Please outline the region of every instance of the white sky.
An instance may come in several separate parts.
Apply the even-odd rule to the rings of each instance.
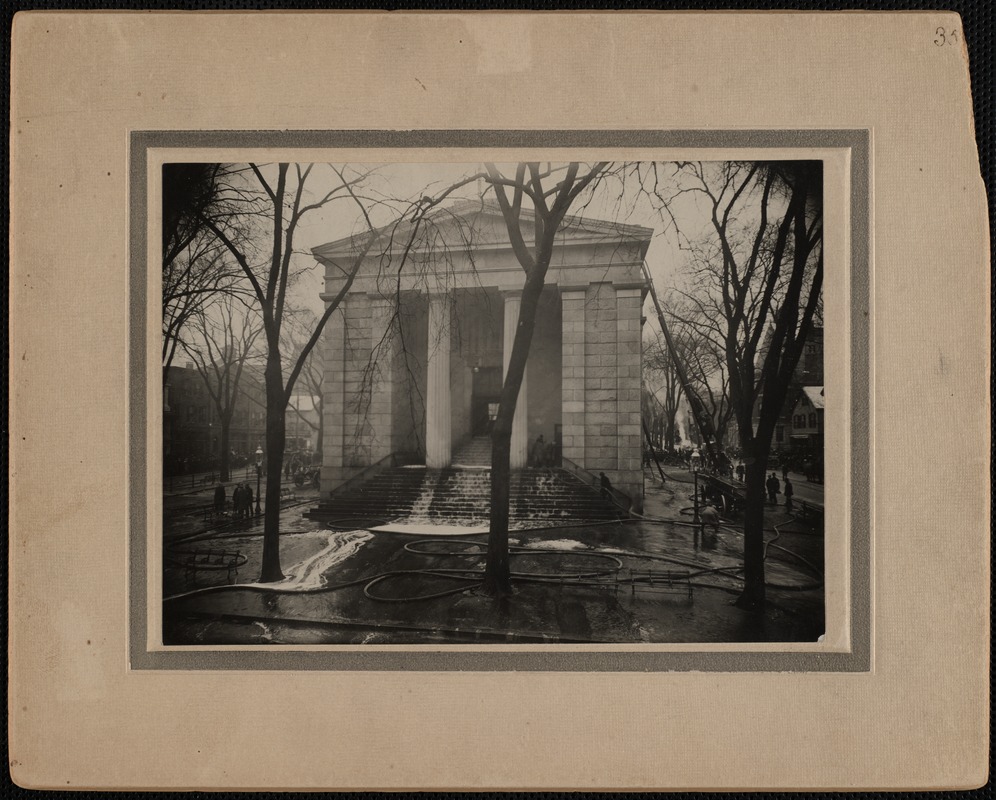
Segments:
[[[592,200],[584,212],[585,217],[646,226],[654,229],[655,233],[647,255],[647,262],[659,292],[663,293],[679,279],[687,255],[678,248],[678,238],[670,221],[652,208],[649,200],[635,189],[635,182],[629,181],[620,195],[620,182],[610,181],[595,188]],[[303,273],[296,288],[295,301],[320,310],[318,295],[322,287],[323,269],[307,252],[313,247],[365,230],[365,224],[354,201],[346,196],[308,214],[299,226],[295,242],[295,250],[307,251],[296,256],[296,266]],[[465,163],[396,164],[349,164],[349,169],[360,171],[375,169],[376,173],[358,188],[366,198],[380,202],[388,198],[409,199],[435,194],[460,179],[484,170],[481,164]],[[701,194],[687,193],[676,199],[671,207],[686,237],[695,239],[708,223],[706,204]],[[331,190],[340,181],[328,165],[316,164],[308,179],[306,193],[314,199]],[[480,187],[472,183],[451,195],[446,204],[479,196]],[[393,217],[388,209],[374,207],[370,214],[375,224],[387,224]],[[661,175],[669,175],[674,168],[663,164]],[[514,172],[514,166],[506,165],[505,172]]]
[[[613,178],[599,181],[584,208],[577,200],[569,213],[582,214],[585,218],[645,226],[654,230],[646,261],[661,299],[666,300],[669,290],[685,283],[683,276],[690,254],[679,247],[679,236],[670,215],[677,220],[683,243],[698,240],[712,231],[709,200],[700,192],[685,192],[668,202],[669,214],[655,207],[645,193],[640,192],[634,175],[628,174],[624,184]],[[375,225],[388,225],[409,202],[425,195],[434,196],[461,179],[485,171],[481,163],[365,163],[334,166],[348,176],[373,171],[354,190],[361,195]],[[354,200],[346,193],[324,206],[308,213],[298,226],[295,241],[295,270],[298,276],[290,294],[293,304],[321,313],[323,305],[319,295],[323,288],[324,269],[309,252],[314,247],[367,230],[366,223]],[[314,202],[342,183],[330,164],[315,163],[307,180],[304,203]],[[667,197],[679,187],[673,162],[657,162],[661,192]],[[487,184],[476,181],[452,193],[443,207],[468,199],[477,199]],[[644,309],[649,321],[644,329],[645,341],[659,337],[659,327],[649,295]],[[748,202],[742,212],[742,220],[749,224],[754,213]],[[268,180],[275,175],[275,165],[260,165]],[[514,175],[515,164],[498,164],[504,174]],[[288,191],[293,191],[294,168],[288,172]],[[493,200],[494,192],[488,190],[488,198]],[[644,173],[650,165],[643,161]]]

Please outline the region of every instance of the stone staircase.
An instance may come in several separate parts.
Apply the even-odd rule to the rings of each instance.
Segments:
[[[381,472],[359,487],[325,501],[318,507],[307,513],[309,517],[322,520],[365,519],[385,521],[406,518],[439,523],[481,524],[488,520],[490,505],[490,469],[453,467],[440,470],[402,467]],[[515,522],[532,521],[606,521],[619,519],[622,511],[601,497],[597,490],[563,469],[527,469],[512,473],[510,492],[510,519]]]
[[[477,467],[490,467],[491,461],[491,442],[488,436],[478,436],[470,439],[454,453],[451,460],[454,466]]]

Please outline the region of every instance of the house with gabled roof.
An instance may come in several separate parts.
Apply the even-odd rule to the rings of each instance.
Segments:
[[[807,447],[822,452],[823,441],[825,398],[823,386],[804,386],[799,390],[791,417],[791,427],[790,438],[793,445]]]

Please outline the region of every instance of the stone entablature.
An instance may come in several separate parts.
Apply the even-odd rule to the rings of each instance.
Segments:
[[[522,289],[523,271],[511,249],[500,212],[495,206],[468,203],[446,211],[443,222],[433,227],[431,241],[419,240],[420,245],[410,248],[407,265],[400,273],[396,270],[411,230],[401,225],[393,233],[391,249],[383,253],[385,242],[374,247],[379,257],[367,259],[357,274],[350,291],[392,295],[399,291],[437,291],[494,287],[504,290]],[[641,226],[623,225],[595,220],[565,218],[546,279],[546,284],[573,285],[606,282],[621,285],[644,286],[642,264],[653,230]],[[325,267],[324,299],[334,298],[342,286],[358,249],[367,237],[351,237],[314,248],[312,253]],[[478,235],[477,230],[485,230],[487,235]]]

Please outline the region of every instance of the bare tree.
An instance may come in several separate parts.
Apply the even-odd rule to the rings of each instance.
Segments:
[[[203,221],[204,217],[220,217],[228,212],[222,197],[222,188],[227,174],[221,165],[173,163],[163,165],[162,182],[162,357],[164,381],[183,335],[184,327],[220,294],[239,292],[241,273],[225,256],[224,250],[209,232]]]
[[[216,409],[221,427],[219,449],[220,481],[230,480],[230,436],[232,420],[239,396],[241,379],[247,362],[253,354],[256,342],[262,330],[258,313],[246,308],[238,299],[230,295],[222,295],[211,307],[198,313],[192,322],[189,337],[182,342],[183,348],[194,364]]]
[[[488,182],[494,189],[508,233],[512,249],[525,275],[516,330],[492,434],[491,502],[489,535],[485,570],[484,591],[495,596],[506,596],[511,590],[508,542],[510,485],[510,457],[512,425],[532,339],[538,305],[560,227],[572,204],[606,170],[607,162],[600,162],[582,170],[580,163],[572,162],[562,169],[543,168],[539,163],[519,163],[513,176],[506,176],[492,163],[486,164]],[[523,216],[523,200],[533,211]]]
[[[299,394],[304,394],[311,398],[312,406],[308,409],[315,412],[314,417],[302,411],[299,405],[290,404],[296,420],[304,423],[317,437],[316,456],[321,459],[324,434],[324,396],[323,392],[324,370],[320,350],[315,348],[306,358],[299,376],[300,388]],[[288,316],[290,335],[289,357],[287,361],[288,370],[297,361],[318,321],[317,315],[308,309],[301,309]]]
[[[280,163],[268,166],[249,164],[241,184],[233,185],[226,199],[234,207],[241,208],[243,214],[222,220],[201,214],[200,219],[233,256],[251,287],[254,301],[261,315],[266,349],[264,375],[266,399],[266,483],[261,582],[271,582],[283,579],[279,549],[280,489],[286,430],[286,410],[298,379],[327,322],[349,290],[361,265],[377,239],[365,202],[355,190],[370,174],[329,165],[333,187],[312,200],[305,188],[315,165]],[[356,255],[343,271],[342,284],[317,321],[312,332],[289,368],[284,363],[282,350],[288,286],[291,278],[295,235],[305,216],[337,200],[346,200],[358,206],[365,232],[359,237]],[[240,235],[250,225],[255,225],[261,258],[257,262],[254,242],[240,243]]]
[[[823,270],[822,237],[822,162],[799,161],[762,163],[681,164],[676,171],[677,192],[693,192],[705,199],[708,208],[710,240],[695,263],[696,284],[683,296],[700,306],[699,329],[721,348],[729,382],[729,394],[746,468],[746,489],[744,531],[745,586],[737,605],[752,609],[763,608],[765,601],[764,556],[764,507],[766,470],[775,426],[784,405],[792,377],[821,301]],[[759,349],[768,336],[770,343],[763,355]]]
[[[669,451],[673,451],[676,445],[676,428],[677,416],[683,391],[674,356],[659,334],[645,354],[645,369],[656,376],[656,382],[663,396],[658,396],[661,409],[660,424],[660,437],[662,446]]]
[[[210,239],[199,237],[165,267],[163,272],[162,317],[162,360],[165,379],[178,349],[182,348],[184,332],[189,323],[219,296],[236,291],[233,273],[222,252]]]
[[[733,417],[733,408],[731,400],[729,374],[725,354],[724,340],[718,340],[710,335],[714,324],[714,319],[703,319],[701,312],[686,305],[670,315],[674,319],[680,359],[685,363],[690,388],[695,392],[701,407],[710,419],[712,433],[719,448],[726,448],[729,425]]]

